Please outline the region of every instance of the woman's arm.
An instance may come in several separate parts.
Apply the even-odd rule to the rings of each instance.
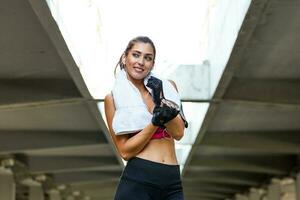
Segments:
[[[142,151],[149,141],[156,130],[158,126],[155,126],[151,123],[145,127],[142,131],[135,135],[131,137],[130,138],[128,134],[122,135],[116,135],[113,130],[112,127],[112,122],[115,111],[115,108],[112,95],[108,94],[105,98],[104,102],[105,108],[105,113],[109,130],[110,134],[117,149],[119,153],[124,160],[128,160],[133,157],[137,155],[140,151]]]
[[[174,139],[179,140],[183,137],[184,133],[184,123],[179,113],[175,118],[166,123],[165,125],[168,133],[171,134]],[[170,80],[169,80],[171,83],[175,88],[178,91],[177,87],[174,81]]]

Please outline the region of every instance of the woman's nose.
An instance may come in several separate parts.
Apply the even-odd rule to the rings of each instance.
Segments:
[[[140,57],[138,60],[138,62],[140,65],[144,65],[144,58]]]

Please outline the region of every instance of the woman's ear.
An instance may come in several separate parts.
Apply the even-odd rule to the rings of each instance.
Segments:
[[[122,63],[125,67],[126,61],[126,57],[124,53],[122,56]]]

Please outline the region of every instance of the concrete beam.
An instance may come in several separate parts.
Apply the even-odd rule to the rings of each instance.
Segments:
[[[29,78],[20,79],[22,78],[14,79],[8,79],[6,80],[2,78],[0,82],[0,89],[4,95],[0,100],[0,104],[15,104],[32,102],[41,101],[46,101],[60,99],[76,98],[81,97],[81,95],[75,85],[72,79],[47,78],[35,78],[27,79]]]
[[[93,171],[73,172],[59,173],[53,174],[53,178],[54,178],[56,183],[61,184],[67,184],[83,182],[85,183],[98,181],[99,182],[108,182],[111,180],[118,179],[121,175],[121,170],[119,171],[106,171],[97,170]]]
[[[32,156],[28,158],[28,166],[31,172],[34,173],[41,173],[60,172],[68,170],[71,171],[81,170],[88,169],[99,168],[107,166],[119,166],[118,160],[113,156],[101,156],[103,157],[95,156],[59,156],[61,157],[53,156]]]
[[[230,84],[229,87],[224,96],[224,99],[233,100],[245,100],[254,101],[265,102],[269,104],[284,103],[289,103],[292,107],[294,103],[294,105],[299,107],[300,100],[300,92],[298,88],[300,87],[300,79],[284,79],[280,78],[276,79],[248,78],[242,77],[244,78],[235,77]]]
[[[226,194],[218,193],[202,192],[201,191],[199,192],[196,191],[192,193],[188,193],[184,196],[189,197],[187,198],[188,200],[190,196],[191,197],[195,198],[196,197],[200,199],[205,198],[221,199],[225,199],[231,196],[231,193],[230,195]]]
[[[282,175],[286,173],[286,162],[282,165],[282,159],[288,162],[290,160],[283,156],[279,157],[275,157],[275,161],[271,155],[269,160],[266,156],[233,156],[219,155],[211,156],[207,155],[200,156],[194,156],[190,162],[188,168],[196,169],[199,165],[200,168],[204,168],[228,171],[247,172],[264,173],[276,175]],[[276,158],[281,158],[281,160],[276,162]]]
[[[183,187],[185,191],[187,190],[198,191],[196,190],[210,191],[226,193],[237,193],[242,190],[246,188],[245,187],[237,186],[238,185],[222,184],[215,184],[203,182],[191,181],[187,184],[187,180],[183,182]]]
[[[1,130],[0,133],[0,152],[13,152],[23,150],[31,150],[43,148],[43,149],[47,148],[71,146],[100,144],[108,142],[104,134],[100,131],[41,131],[35,130],[27,131],[29,130],[13,131],[5,131]]]
[[[300,153],[300,148],[299,144],[300,140],[297,136],[299,132],[297,131],[246,131],[240,132],[242,131],[210,132],[212,131],[206,133],[205,137],[203,139],[202,144],[205,145],[225,147],[230,147],[234,149],[246,149],[253,150],[253,152],[270,153],[274,154],[277,153],[283,153],[287,154],[294,153]],[[246,142],[240,142],[242,141],[248,141]],[[278,148],[279,145],[282,148]]]
[[[194,171],[192,173],[190,169],[186,174],[184,178],[184,181],[190,182],[194,182],[195,185],[206,183],[215,184],[228,184],[238,186],[251,186],[259,184],[260,176],[251,175],[242,173],[237,173],[227,172],[229,173],[223,172],[214,172],[204,171],[200,172]]]

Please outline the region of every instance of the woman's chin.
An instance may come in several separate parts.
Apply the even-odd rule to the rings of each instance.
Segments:
[[[139,80],[140,80],[144,79],[147,75],[147,73],[134,73],[130,75],[132,79]]]

